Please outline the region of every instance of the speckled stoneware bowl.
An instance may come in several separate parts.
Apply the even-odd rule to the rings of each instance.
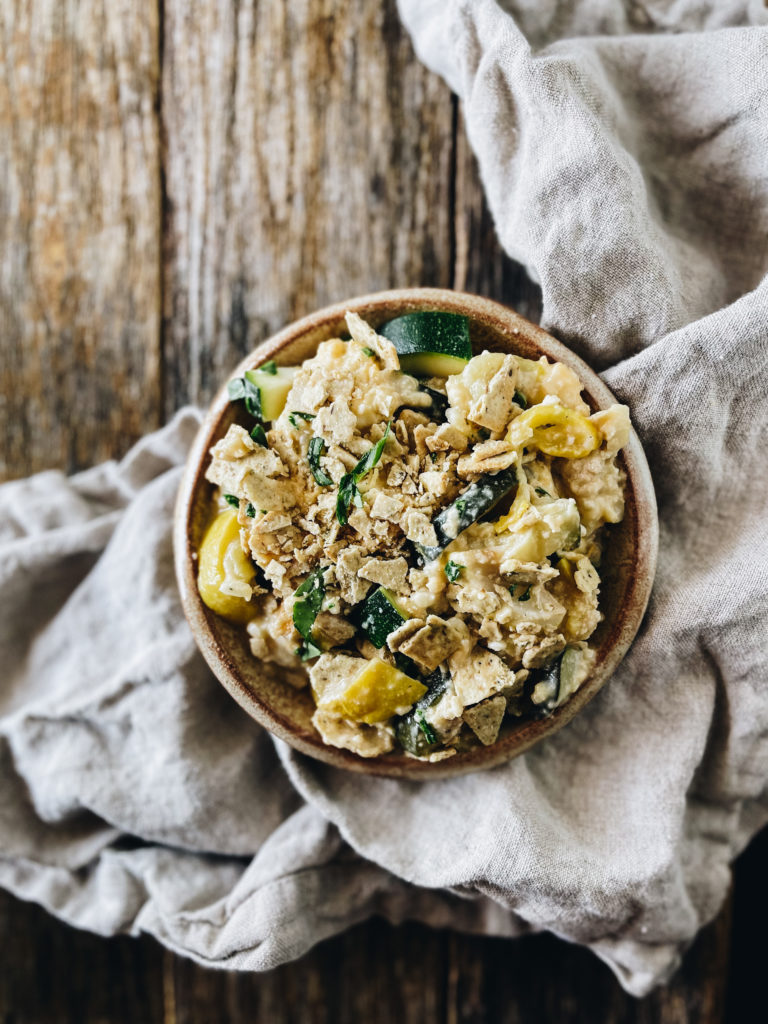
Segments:
[[[422,780],[462,774],[502,764],[567,724],[599,691],[624,657],[641,623],[651,591],[656,563],[658,524],[653,484],[641,445],[633,430],[622,460],[627,473],[625,519],[612,528],[602,565],[600,606],[605,618],[590,641],[598,647],[595,669],[574,696],[547,718],[517,722],[506,718],[497,742],[435,763],[422,762],[397,751],[369,760],[324,744],[311,723],[314,706],[309,688],[300,692],[281,680],[280,667],[256,661],[250,653],[245,628],[231,625],[208,610],[199,597],[196,585],[196,551],[211,514],[212,486],[205,479],[210,447],[225,434],[231,423],[244,416],[238,404],[229,404],[225,380],[194,441],[178,497],[174,537],[176,568],[184,610],[201,651],[217,678],[250,716],[301,752],[341,768],[363,773]],[[314,354],[320,341],[345,333],[344,312],[356,311],[375,327],[406,312],[439,309],[468,315],[474,352],[486,349],[515,353],[533,359],[543,355],[572,367],[583,383],[585,398],[595,411],[613,404],[616,399],[584,362],[544,331],[498,303],[472,295],[437,289],[402,289],[356,298],[320,311],[291,325],[261,345],[228,375],[233,378],[271,358],[284,365],[297,364]]]

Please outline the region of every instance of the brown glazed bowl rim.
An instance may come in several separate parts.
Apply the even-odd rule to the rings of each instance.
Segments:
[[[617,668],[640,627],[651,592],[656,565],[658,525],[654,487],[643,449],[633,429],[622,459],[627,476],[625,521],[634,536],[631,555],[617,573],[622,601],[605,614],[606,624],[593,671],[577,692],[548,717],[511,724],[492,746],[476,748],[434,763],[420,761],[399,750],[370,760],[324,743],[313,727],[298,724],[302,716],[291,711],[306,699],[305,691],[296,691],[286,682],[276,684],[284,689],[278,703],[270,693],[275,687],[252,677],[249,686],[238,664],[237,649],[245,643],[201,602],[196,584],[195,516],[199,520],[202,504],[210,502],[211,486],[204,480],[211,445],[222,436],[232,415],[225,383],[210,406],[191,448],[179,491],[175,513],[174,548],[176,571],[184,611],[201,653],[220,682],[251,717],[297,750],[326,763],[355,772],[423,781],[457,775],[502,764],[564,726],[595,696]],[[287,326],[248,355],[227,379],[279,355],[285,348],[310,334],[318,340],[336,335],[347,311],[357,312],[376,326],[397,315],[421,309],[437,309],[466,314],[477,330],[526,355],[543,355],[572,367],[582,381],[586,400],[595,408],[604,408],[617,401],[599,377],[576,355],[541,328],[519,316],[515,311],[487,298],[443,289],[420,288],[385,291],[359,297],[324,308]],[[251,658],[254,670],[264,667]],[[244,627],[237,627],[244,638]]]

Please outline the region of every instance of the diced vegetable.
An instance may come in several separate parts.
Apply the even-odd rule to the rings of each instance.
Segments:
[[[383,587],[379,587],[366,598],[362,605],[360,621],[360,627],[377,649],[383,648],[388,636],[402,625],[410,617],[399,606],[395,597],[390,591]]]
[[[567,646],[562,653],[544,672],[543,676],[536,681],[531,696],[532,702],[540,712],[549,713],[561,704],[578,688],[584,677],[581,650]]]
[[[573,459],[583,458],[599,447],[601,440],[600,432],[588,418],[573,410],[556,403],[541,403],[526,410],[511,422],[506,438],[517,447],[537,448],[542,452],[552,456]]]
[[[392,665],[377,658],[367,662],[358,676],[340,693],[332,698],[323,700],[323,708],[336,713],[349,720],[369,724],[381,723],[394,716],[399,709],[409,707],[427,692],[427,687],[417,680],[408,676]]]
[[[437,546],[414,545],[426,561],[430,561],[437,557],[456,537],[492,508],[503,497],[518,485],[515,467],[497,473],[484,476],[471,485],[435,517],[433,524],[438,540]]]
[[[250,585],[257,571],[240,545],[239,526],[236,512],[227,508],[219,514],[206,531],[198,553],[198,589],[203,602],[215,613],[233,622],[242,623],[249,621],[255,614],[255,609],[245,598],[223,593],[220,588],[227,579]]]
[[[531,509],[531,514],[519,517],[516,521],[507,523],[506,530],[499,531],[499,536],[504,545],[507,556],[523,561],[540,563],[554,552],[569,550],[578,545],[580,540],[580,519],[577,504],[573,498],[554,500]],[[497,531],[502,520],[496,524]]]
[[[401,368],[407,373],[426,376],[446,376],[461,372],[472,354],[469,332],[469,319],[463,315],[433,311],[422,311],[404,315],[388,322],[379,329],[378,333],[392,342],[400,357]]]
[[[227,386],[229,398],[231,402],[242,400],[248,413],[261,423],[262,417],[260,389],[246,377],[230,379]]]
[[[426,685],[429,685],[428,679],[423,677],[422,671],[412,659],[398,651],[394,655],[394,660],[397,667],[406,674],[414,678],[422,679]]]
[[[445,416],[449,401],[446,395],[421,383],[419,390],[424,394],[429,397],[432,405],[427,406],[412,404],[407,404],[402,408],[413,408],[425,414],[434,422],[441,423],[445,421]]]
[[[416,756],[425,757],[442,746],[440,738],[426,720],[424,712],[428,708],[435,705],[445,693],[450,679],[449,675],[438,669],[424,680],[428,690],[416,703],[409,713],[397,720],[395,727],[396,737],[403,748]]]
[[[421,389],[430,399],[432,403],[431,407],[422,409],[433,421],[439,423],[444,421],[449,402],[446,395],[436,390],[425,385],[421,385]]]
[[[423,353],[403,356],[399,359],[404,372],[417,376],[432,377],[446,377],[461,373],[467,361],[458,357],[439,353]]]
[[[291,388],[296,371],[295,367],[282,367],[273,365],[272,371],[261,368],[246,371],[245,376],[246,381],[258,388],[260,394],[261,408],[261,416],[266,423],[276,420],[284,409],[287,396]]]

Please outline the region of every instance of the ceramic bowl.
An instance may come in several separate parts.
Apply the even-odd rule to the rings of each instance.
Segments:
[[[605,617],[590,641],[598,650],[594,670],[575,695],[548,717],[517,722],[506,718],[497,742],[435,763],[422,762],[397,751],[370,760],[324,744],[311,723],[314,706],[309,688],[299,691],[281,680],[280,667],[256,661],[250,653],[245,628],[232,625],[206,609],[196,588],[196,552],[210,515],[213,487],[204,479],[211,447],[243,412],[229,402],[224,381],[192,445],[178,498],[174,538],[176,569],[184,610],[200,649],[216,677],[248,714],[298,751],[333,765],[356,772],[421,780],[457,775],[505,763],[567,724],[599,691],[624,657],[641,623],[653,584],[657,547],[657,515],[653,483],[640,442],[633,431],[622,457],[627,476],[625,517],[622,523],[612,527],[601,569],[600,607]],[[318,343],[345,332],[344,313],[355,310],[375,327],[408,311],[440,309],[469,316],[474,352],[487,349],[513,353],[535,359],[543,355],[572,367],[583,383],[585,400],[597,411],[614,403],[614,396],[586,364],[549,334],[502,305],[477,296],[439,289],[402,289],[364,296],[324,309],[294,323],[260,345],[228,376],[233,378],[271,358],[281,365],[297,364],[315,353]]]

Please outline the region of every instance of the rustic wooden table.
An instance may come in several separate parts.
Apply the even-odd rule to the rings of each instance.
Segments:
[[[185,402],[205,403],[233,365],[266,335],[298,316],[347,296],[399,285],[449,286],[495,297],[536,319],[538,292],[498,248],[456,102],[445,85],[419,64],[399,23],[394,0],[202,0],[194,5],[177,0],[10,0],[0,6],[0,34],[4,59],[0,76],[0,293],[2,328],[0,474],[8,478],[55,466],[70,471],[122,453]],[[0,1013],[5,1023],[114,1021],[423,1022],[554,1020],[708,1022],[722,1021],[732,914],[729,906],[701,936],[673,984],[638,1004],[624,995],[606,968],[589,954],[545,936],[512,943],[370,922],[269,974],[247,976],[206,971],[161,950],[152,940],[102,939],[75,932],[31,906],[0,896]],[[750,945],[734,970],[745,993]],[[743,917],[755,909],[745,896]]]

